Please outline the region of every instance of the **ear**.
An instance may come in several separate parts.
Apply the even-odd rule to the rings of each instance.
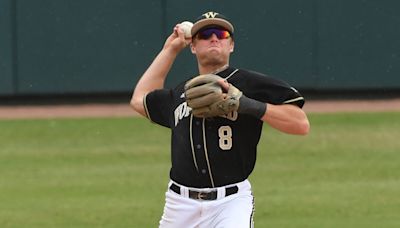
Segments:
[[[194,46],[193,47],[193,43],[194,42],[190,43],[190,49],[192,54],[196,54],[196,50]]]
[[[230,51],[231,53],[234,52],[234,41],[232,41],[230,45]]]

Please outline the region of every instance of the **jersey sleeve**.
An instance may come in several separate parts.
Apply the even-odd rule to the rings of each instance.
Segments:
[[[247,83],[250,86],[246,86],[244,93],[247,96],[260,101],[269,103],[274,104],[292,104],[302,108],[305,102],[304,98],[295,88],[291,86],[287,83],[281,80],[264,75],[254,72],[250,72],[252,75],[252,77],[246,77]]]
[[[169,116],[171,112],[170,111],[172,107],[172,94],[171,90],[165,89],[159,89],[161,90],[156,90],[151,92],[146,95],[143,102],[144,102],[145,109],[147,117],[153,122],[163,126],[169,128],[170,126]]]

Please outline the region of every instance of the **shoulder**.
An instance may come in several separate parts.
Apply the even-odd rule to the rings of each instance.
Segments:
[[[297,106],[302,107],[304,103],[304,99],[300,93],[294,88],[284,81],[280,79],[258,72],[245,69],[238,69],[237,73],[233,76],[228,81],[238,88],[248,97],[264,102],[275,104],[295,103]]]
[[[232,80],[237,81],[245,82],[247,85],[252,84],[259,84],[276,85],[286,87],[290,87],[290,85],[286,82],[280,79],[267,74],[251,70],[239,68],[237,72],[237,76],[236,78],[232,78]]]

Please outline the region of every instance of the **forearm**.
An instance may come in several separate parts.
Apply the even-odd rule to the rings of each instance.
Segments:
[[[133,93],[131,101],[131,106],[139,113],[145,117],[145,112],[143,104],[143,97],[148,93],[154,90],[163,88],[167,75],[171,68],[177,56],[177,52],[168,48],[163,48],[153,61],[152,63],[142,76],[138,82]]]
[[[230,84],[225,81],[220,81],[221,88],[226,91],[233,97],[238,96],[240,97],[238,101],[239,104],[237,110],[238,113],[250,115],[267,123],[274,128],[282,132],[290,134],[304,135],[308,134],[310,126],[308,119],[306,115],[302,109],[294,105],[290,104],[275,105],[268,103],[264,103],[254,99],[247,97],[239,90],[231,84]]]
[[[142,76],[137,84],[132,96],[131,103],[131,107],[139,113],[144,116],[146,115],[145,110],[143,103],[143,99],[146,94],[154,90],[163,88],[166,77],[172,66],[177,56],[190,42],[190,38],[186,41],[182,30],[178,30],[178,26],[175,26],[171,35],[167,39],[162,49]]]
[[[308,134],[310,126],[308,119],[306,115],[303,110],[298,107],[294,105],[288,104],[279,105],[267,104],[267,108],[265,113],[261,119],[266,122],[271,126],[276,129],[282,132],[290,134],[304,135]]]

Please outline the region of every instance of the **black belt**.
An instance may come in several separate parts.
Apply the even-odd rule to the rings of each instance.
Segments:
[[[217,198],[217,190],[215,190],[208,192],[202,192],[191,190],[189,190],[189,198],[199,200],[216,200]],[[229,187],[225,188],[225,197],[234,194],[238,192],[238,187],[236,186],[231,186],[233,187]],[[171,190],[178,194],[181,194],[180,187],[177,185],[173,183],[172,183],[170,187]]]

